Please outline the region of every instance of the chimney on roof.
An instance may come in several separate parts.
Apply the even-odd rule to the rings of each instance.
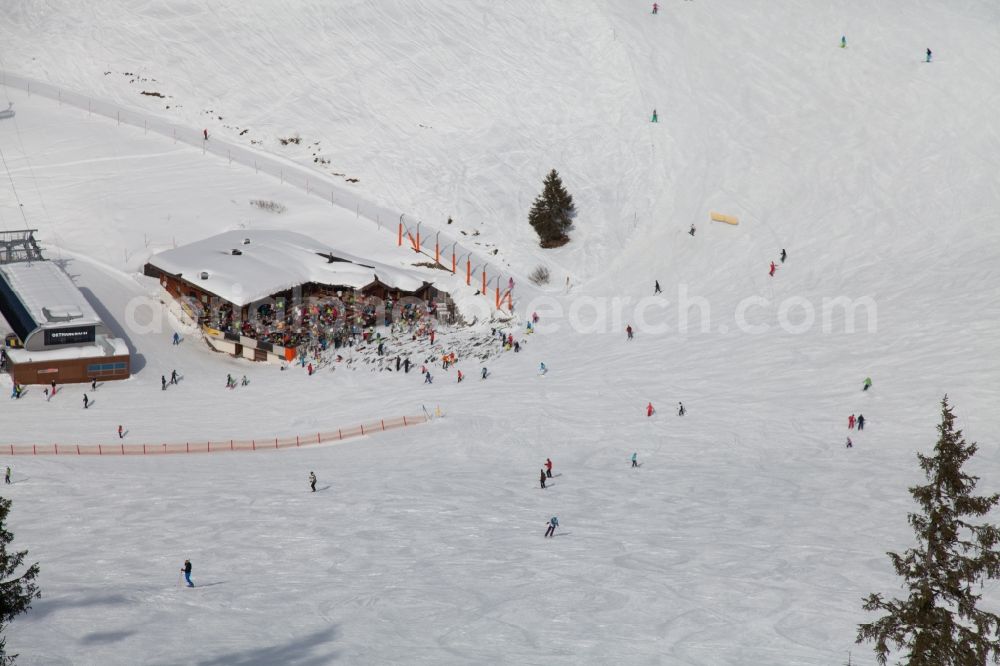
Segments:
[[[199,274],[202,280],[207,280],[209,277],[209,272],[207,271],[203,271]]]

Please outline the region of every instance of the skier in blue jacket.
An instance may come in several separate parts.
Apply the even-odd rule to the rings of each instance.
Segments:
[[[548,527],[544,537],[550,537],[554,536],[554,531],[559,524],[557,517],[553,516],[549,521]]]
[[[184,566],[181,571],[183,572],[188,587],[194,587],[192,580],[191,582],[192,565],[190,559],[185,559]]]

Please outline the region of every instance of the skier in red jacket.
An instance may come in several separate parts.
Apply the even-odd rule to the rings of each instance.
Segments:
[[[770,261],[770,266],[769,275],[772,276],[774,275],[777,267],[775,263],[772,261],[771,263]]]
[[[855,421],[855,417],[853,414],[849,416],[848,423],[848,428],[850,429],[854,429]]]
[[[547,478],[552,478],[552,462],[550,458],[547,458],[545,464],[546,474]]]
[[[647,405],[647,417],[651,417],[653,414],[655,410],[650,401]]]

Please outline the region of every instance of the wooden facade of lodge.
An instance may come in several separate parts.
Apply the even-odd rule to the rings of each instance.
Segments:
[[[5,357],[3,360],[4,370],[9,373],[13,382],[23,385],[47,385],[54,381],[58,384],[79,383],[88,383],[95,379],[99,382],[126,379],[130,378],[130,355],[125,355],[69,359],[30,361],[12,364]]]
[[[234,314],[234,320],[245,321],[249,319],[253,310],[261,304],[272,301],[279,304],[294,304],[296,299],[303,303],[308,299],[331,300],[337,298],[342,299],[351,294],[360,299],[374,298],[386,302],[398,303],[407,298],[416,298],[425,304],[435,303],[439,312],[446,313],[448,319],[454,315],[454,304],[448,294],[427,282],[418,290],[411,292],[392,288],[377,279],[357,290],[349,286],[336,286],[314,283],[307,283],[275,293],[267,297],[245,305],[238,305],[200,287],[196,282],[188,280],[182,275],[172,275],[148,263],[144,266],[144,274],[157,279],[170,296],[182,303],[186,300],[197,302],[202,308],[202,313],[188,312],[201,325],[211,325],[210,314],[213,307],[229,306]]]

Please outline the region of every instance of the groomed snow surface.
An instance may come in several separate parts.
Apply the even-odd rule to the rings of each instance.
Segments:
[[[165,138],[10,88],[2,91],[17,113],[0,123],[7,184],[0,188],[0,229],[38,227],[41,243],[133,353],[133,379],[64,389],[47,402],[38,387],[0,406],[0,442],[114,443],[121,423],[129,444],[296,435],[440,408],[445,415],[428,424],[331,445],[276,452],[148,457],[14,457],[10,530],[41,568],[42,598],[6,632],[21,664],[633,663],[759,665],[874,664],[869,646],[853,646],[864,594],[901,592],[884,552],[910,546],[908,486],[921,479],[914,453],[931,449],[941,395],[950,394],[966,437],[982,447],[972,466],[984,493],[998,491],[1000,200],[1000,44],[994,3],[907,3],[671,2],[654,18],[646,2],[363,3],[237,3],[223,0],[204,6],[22,2],[0,22],[0,67],[176,121],[284,159],[359,178],[358,194],[417,218],[474,242],[515,274],[518,313],[542,315],[521,353],[489,359],[490,379],[479,380],[479,361],[459,355],[466,382],[436,365],[431,386],[418,376],[330,366],[313,375],[216,355],[157,306],[155,283],[138,275],[149,255],[229,230],[286,229],[363,258],[411,271],[414,255],[395,249],[395,233],[265,176]],[[524,218],[547,170],[559,169],[579,208],[573,243],[552,252],[537,250]],[[468,347],[490,335],[479,311],[475,327],[442,333],[434,353]],[[547,303],[527,300],[527,274],[541,262],[553,269]],[[824,327],[823,301],[842,297],[858,304],[853,331],[847,309],[834,307]],[[465,305],[480,301],[458,280],[433,270]],[[737,227],[707,222],[709,209],[738,216]],[[251,199],[279,202],[288,210],[278,215],[250,206]],[[542,491],[537,477],[548,456],[556,478]],[[983,589],[987,606],[1000,609],[1000,589],[993,582]],[[182,586],[183,559],[193,562],[195,589]],[[159,378],[175,368],[184,379],[162,392]],[[250,378],[249,386],[225,390],[226,373]],[[790,257],[771,278],[766,271],[783,246]],[[864,432],[846,430],[851,413],[866,415]],[[553,540],[541,536],[551,515],[562,523]],[[304,144],[283,146],[276,140],[298,132]],[[694,302],[686,328],[677,302]],[[156,85],[170,100],[138,95]],[[313,163],[314,140],[330,165]],[[654,278],[665,292],[651,301]]]

